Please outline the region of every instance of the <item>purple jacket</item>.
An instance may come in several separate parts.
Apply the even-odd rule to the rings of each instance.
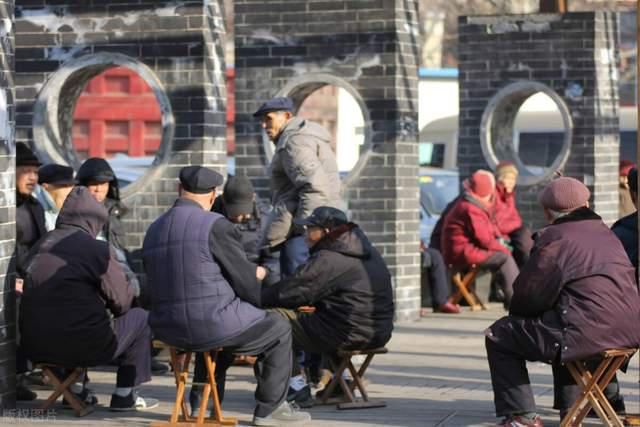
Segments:
[[[565,361],[585,358],[611,348],[637,347],[640,343],[640,296],[634,276],[634,270],[619,240],[593,211],[583,208],[557,220],[537,233],[530,260],[524,266],[514,284],[514,293],[510,308],[510,315],[525,318],[539,318],[539,327],[546,330],[535,332],[553,337],[555,341],[547,344],[557,347],[560,352],[560,360]],[[494,339],[499,341],[501,334],[509,331],[493,327]],[[547,355],[550,349],[541,349]]]

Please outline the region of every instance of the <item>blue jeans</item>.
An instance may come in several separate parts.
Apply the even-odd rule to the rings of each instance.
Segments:
[[[304,236],[297,236],[287,240],[283,245],[280,254],[281,278],[285,278],[293,274],[294,271],[301,265],[305,264],[309,257],[309,251],[304,239]]]

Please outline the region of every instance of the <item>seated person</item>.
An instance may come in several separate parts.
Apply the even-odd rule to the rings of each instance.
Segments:
[[[255,396],[257,402],[253,420],[254,425],[269,426],[310,421],[309,414],[297,411],[285,401],[291,365],[291,329],[288,323],[275,313],[268,313],[260,309],[260,280],[264,278],[265,270],[250,262],[245,255],[239,231],[221,215],[210,212],[216,196],[215,190],[224,181],[220,174],[201,166],[187,166],[180,171],[179,197],[172,207],[150,226],[144,239],[143,256],[148,279],[151,301],[149,323],[157,339],[177,348],[198,351],[207,351],[222,347],[229,353],[258,356],[254,369],[257,381]],[[222,399],[226,371],[232,359],[223,354],[216,367],[216,378]],[[204,382],[204,373],[197,373],[193,381]],[[192,399],[192,412],[196,408]]]
[[[619,184],[618,188],[619,204],[619,217],[623,217],[632,214],[636,209],[630,193],[630,181],[628,175],[631,170],[637,166],[631,161],[622,159],[620,162],[619,167]]]
[[[116,411],[149,409],[158,406],[158,400],[139,397],[136,387],[151,380],[149,346],[150,330],[147,324],[147,312],[139,308],[130,308],[134,296],[110,246],[94,238],[107,220],[108,211],[93,198],[86,188],[76,186],[68,196],[58,216],[56,228],[39,241],[29,254],[20,313],[20,329],[24,351],[33,362],[47,362],[69,367],[87,367],[115,362],[118,366],[116,387],[111,399],[110,409]]]
[[[295,221],[306,228],[305,239],[311,255],[307,263],[301,266],[290,276],[278,283],[262,290],[262,304],[266,307],[279,307],[277,311],[291,321],[294,347],[298,350],[332,356],[338,350],[366,349],[384,346],[390,338],[393,327],[394,307],[391,277],[382,257],[357,225],[349,222],[342,211],[329,207],[318,207],[305,219]],[[301,372],[292,372],[292,386],[306,389]],[[312,305],[316,308],[314,313],[304,313],[291,310],[304,305]],[[295,370],[299,369],[297,364],[293,364]]]
[[[38,173],[38,182],[39,186],[35,192],[36,197],[44,209],[46,231],[50,231],[54,229],[58,215],[66,198],[73,188],[75,181],[73,177],[73,168],[57,164],[50,164],[40,167]]]
[[[518,268],[493,218],[493,203],[495,188],[495,181],[492,173],[484,170],[478,170],[468,179],[463,182],[464,192],[446,216],[444,220],[441,242],[442,254],[446,263],[460,269],[464,269],[474,265],[500,275],[500,282],[505,296],[504,305],[508,307],[512,293],[512,285],[518,273]]]
[[[637,209],[634,212],[619,220],[612,226],[612,230],[621,242],[632,264],[636,270],[636,279],[638,268],[638,214]],[[633,168],[628,175],[628,182],[630,197],[636,207],[638,202],[637,179],[637,168]]]
[[[515,195],[515,190],[518,174],[518,170],[514,164],[510,162],[501,162],[497,165],[496,172],[496,192],[494,209],[495,221],[504,238],[508,240],[509,244],[512,248],[512,254],[519,268],[523,266],[528,259],[533,243],[530,230],[523,223],[516,206]]]
[[[261,254],[258,247],[261,229],[263,211],[259,209],[254,188],[250,180],[244,176],[230,176],[227,180],[221,197],[217,197],[211,210],[224,216],[236,226],[242,238],[242,244],[249,261],[259,264],[267,269],[267,275],[262,282],[262,286],[268,286],[279,281],[279,255],[275,253]]]
[[[433,312],[456,314],[460,313],[460,307],[456,304],[449,302],[450,286],[450,282],[447,273],[447,268],[441,254],[438,250],[430,248],[423,248],[422,253],[422,273],[427,275],[429,286],[431,293],[431,303],[433,308]],[[422,307],[421,312],[421,316],[429,315],[427,309]]]
[[[640,330],[636,324],[640,315],[640,300],[633,269],[620,243],[596,213],[589,209],[590,191],[580,181],[567,177],[562,177],[550,182],[538,196],[549,224],[536,234],[534,247],[529,260],[514,283],[514,292],[509,315],[500,319],[485,331],[487,352],[493,386],[496,415],[505,419],[500,426],[543,426],[536,412],[535,403],[526,368],[526,361],[539,361],[552,364],[554,379],[554,408],[560,410],[563,418],[580,392],[563,362],[586,359],[608,349],[637,347],[640,342]],[[615,381],[606,389],[615,410],[624,411],[624,406]]]

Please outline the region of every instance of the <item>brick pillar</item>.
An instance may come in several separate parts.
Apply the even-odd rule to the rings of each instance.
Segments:
[[[13,1],[0,0],[0,175],[2,184],[0,191],[0,281],[3,285],[0,289],[0,409],[15,408],[15,386],[16,382],[15,369],[15,333],[16,329],[15,302],[15,268],[12,255],[15,249],[15,149],[14,132],[15,126],[14,89],[13,85],[14,73]]]
[[[459,21],[460,99],[458,161],[461,178],[467,177],[474,169],[493,167],[498,159],[483,155],[481,144],[482,118],[488,106],[499,91],[512,84],[531,81],[545,86],[566,105],[573,127],[567,160],[557,168],[565,175],[574,177],[584,182],[592,192],[591,204],[607,223],[611,223],[617,218],[618,210],[617,188],[618,182],[619,136],[617,77],[617,37],[618,15],[611,12],[578,12],[561,14],[461,17]],[[543,226],[544,220],[536,199],[538,191],[552,178],[552,169],[548,175],[520,186],[518,193],[518,205],[526,223],[534,227]],[[497,125],[493,133],[509,133],[508,118],[506,113],[504,126]],[[516,112],[519,105],[516,99],[513,104]]]
[[[420,304],[419,266],[418,195],[417,57],[418,45],[417,1],[411,0],[357,0],[342,2],[314,2],[293,0],[258,3],[248,0],[234,1],[235,8],[236,124],[236,166],[239,173],[250,177],[262,197],[268,197],[268,181],[267,168],[270,158],[270,143],[264,144],[262,132],[258,123],[251,115],[265,99],[278,95],[290,95],[299,106],[307,95],[327,83],[346,88],[360,104],[365,120],[366,150],[361,161],[343,183],[343,195],[354,221],[360,224],[383,255],[394,278],[397,317],[402,319],[417,318]]]

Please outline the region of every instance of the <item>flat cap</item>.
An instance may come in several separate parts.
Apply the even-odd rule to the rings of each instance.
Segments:
[[[224,180],[222,175],[210,169],[200,166],[188,166],[181,169],[179,176],[179,179],[184,189],[189,192],[197,194],[205,194],[213,191],[215,187],[219,187],[223,182]]]
[[[259,107],[259,109],[252,115],[255,117],[261,117],[270,112],[277,111],[286,111],[293,112],[294,107],[292,99],[287,97],[276,97],[267,101]]]
[[[16,166],[34,166],[38,167],[42,164],[32,150],[25,144],[19,141],[16,145]]]
[[[38,183],[41,184],[45,183],[63,186],[71,186],[77,184],[73,177],[74,171],[71,167],[58,164],[48,164],[39,168],[38,175]]]
[[[542,207],[558,212],[564,212],[571,211],[586,205],[590,197],[590,191],[583,183],[576,179],[569,177],[560,177],[553,180],[539,193],[538,200]]]
[[[315,209],[307,218],[294,220],[295,224],[306,226],[314,226],[331,229],[340,225],[347,224],[348,220],[346,214],[342,211],[332,207],[322,206]]]

